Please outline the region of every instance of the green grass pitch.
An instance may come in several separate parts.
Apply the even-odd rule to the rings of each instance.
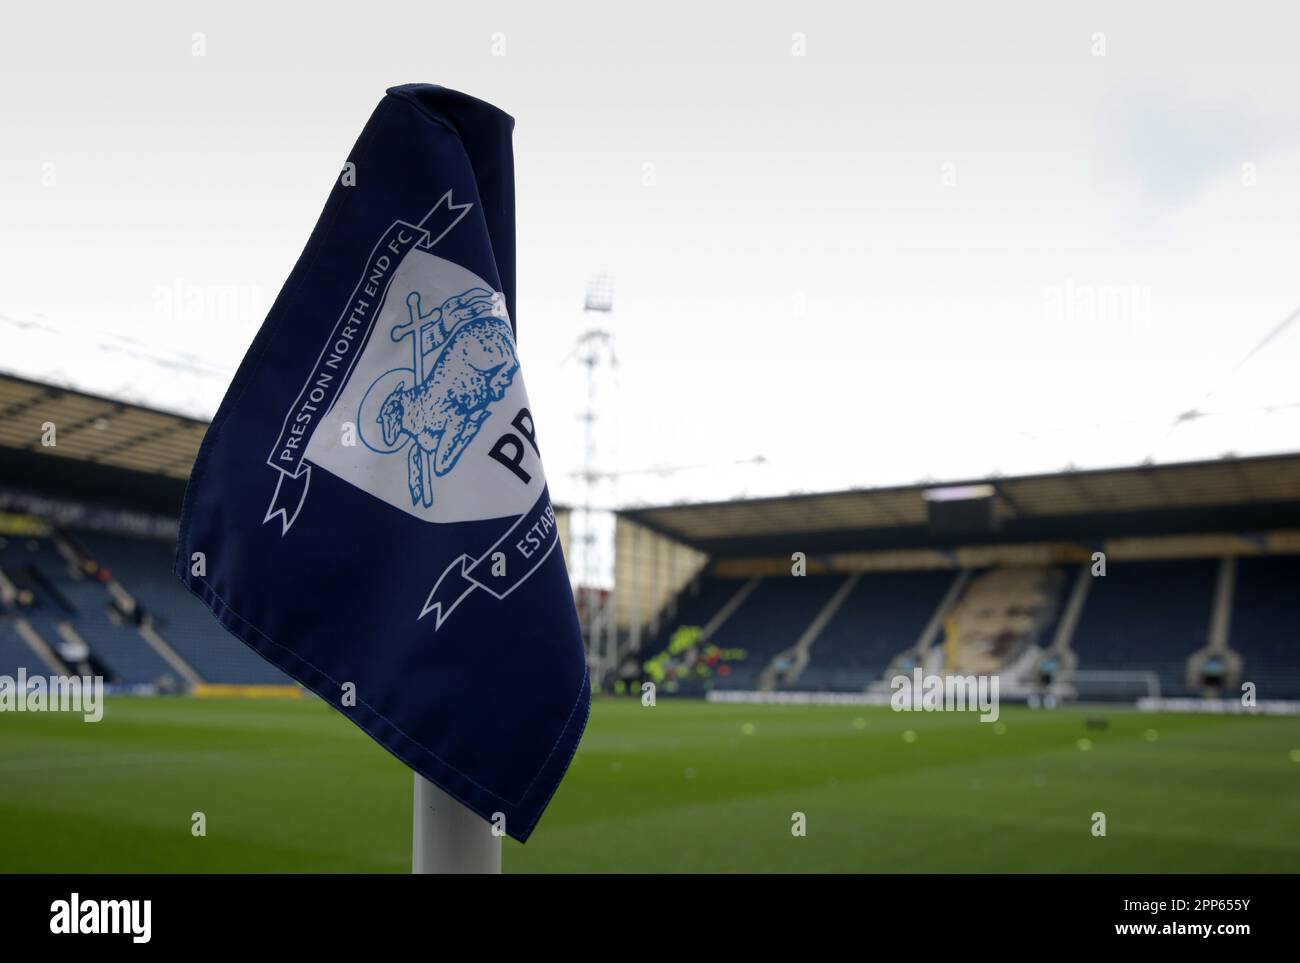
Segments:
[[[1004,709],[998,727],[965,713],[896,713],[883,708],[721,705],[664,700],[649,709],[632,700],[599,700],[572,769],[526,847],[507,840],[503,860],[506,872],[557,871],[933,871],[1300,872],[1300,719],[1141,714],[1130,711]],[[88,725],[72,714],[0,714],[0,872],[87,871],[407,872],[409,868],[412,779],[406,768],[319,701],[109,699],[103,722]],[[206,814],[207,836],[191,835],[191,814]],[[1090,832],[1095,811],[1106,814],[1106,837]],[[806,836],[791,835],[793,812],[806,817]],[[1106,729],[1085,727],[1089,717],[1105,717]]]

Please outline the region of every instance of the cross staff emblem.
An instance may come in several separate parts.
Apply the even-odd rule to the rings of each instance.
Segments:
[[[408,482],[413,501],[427,508],[433,505],[432,475],[446,475],[489,415],[489,405],[503,395],[518,367],[510,337],[503,295],[480,286],[445,299],[441,306],[424,313],[419,290],[410,292],[406,299],[409,319],[390,328],[390,337],[396,344],[411,337],[413,386],[406,391],[402,382],[389,397],[379,421],[392,420],[385,428],[386,433],[408,432],[415,442],[408,450]],[[423,431],[400,420],[408,403],[415,409],[427,404]],[[432,376],[425,360],[451,343],[454,337],[459,344],[451,361],[434,360]],[[486,317],[492,322],[492,329],[478,328],[467,340],[458,335]],[[442,400],[447,372],[459,387],[454,397]],[[396,397],[401,406],[393,412],[388,409]],[[447,371],[435,370],[446,362]]]

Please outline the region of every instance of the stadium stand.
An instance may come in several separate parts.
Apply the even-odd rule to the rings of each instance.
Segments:
[[[1151,671],[1158,677],[1163,696],[1185,694],[1185,669],[1188,657],[1207,642],[1217,562],[1206,558],[1185,560],[1130,562],[1111,566],[1106,577],[1095,580],[1072,641],[1080,669]]]
[[[1156,675],[1164,695],[1211,693],[1207,665],[1222,673],[1224,693],[1241,678],[1257,684],[1260,698],[1300,698],[1300,453],[966,481],[625,509],[616,513],[614,591],[602,593],[589,632],[589,659],[596,688],[627,688],[648,679],[680,694],[767,688],[863,694],[904,663],[999,674],[1025,691],[1081,681],[1082,675]],[[172,576],[172,547],[186,480],[207,425],[203,421],[0,374],[0,673],[67,657],[125,683],[284,683],[286,678],[225,632]],[[59,423],[57,449],[41,443],[45,421]],[[1099,556],[1109,558],[1105,576],[1086,577]],[[792,574],[794,557],[805,558],[807,575]]]
[[[17,632],[16,621],[22,616],[45,644],[57,652],[70,636],[88,645],[93,663],[114,683],[175,685],[183,682],[177,669],[143,637],[136,620],[146,621],[201,681],[241,685],[289,685],[289,679],[223,630],[171,574],[172,545],[162,541],[91,532],[75,532],[68,537],[80,547],[86,567],[61,554],[52,538],[0,538],[0,570],[30,593],[31,604],[0,614],[0,672],[39,665],[39,660]],[[124,609],[105,586],[111,579],[135,606]]]
[[[806,578],[762,579],[744,601],[708,640],[720,648],[744,653],[743,657],[729,660],[730,672],[716,680],[719,688],[752,689],[769,661],[783,649],[792,646],[844,579],[828,577],[810,579]],[[727,581],[736,586],[742,583],[734,579]]]
[[[880,678],[893,658],[915,643],[953,580],[955,574],[949,570],[904,572],[876,572],[864,574],[812,645],[810,663],[789,688],[822,691],[862,691],[872,682]]]
[[[1229,644],[1243,658],[1243,678],[1257,683],[1260,698],[1300,699],[1300,555],[1262,558],[1246,558],[1239,561]]]
[[[22,613],[47,646],[57,648],[62,638],[61,626],[70,626],[86,643],[114,682],[151,684],[175,678],[175,670],[156,652],[146,644],[134,627],[123,620],[113,607],[113,600],[101,582],[88,578],[60,554],[52,541],[44,538],[9,539],[0,554],[0,564],[7,572],[16,569],[19,580],[33,589],[33,605]],[[34,661],[28,648],[28,658]]]
[[[660,653],[668,648],[674,632],[680,627],[705,628],[741,587],[741,583],[727,579],[702,579],[691,583],[675,600],[675,607],[661,618],[658,631],[650,633],[643,650],[648,655]]]
[[[206,608],[181,585],[171,572],[174,547],[168,543],[93,532],[75,532],[75,537],[101,565],[109,569],[145,613],[153,618],[158,634],[207,681],[228,684],[290,684],[291,680],[242,643],[227,634],[213,618]]]
[[[16,620],[12,615],[0,614],[0,674],[14,677],[20,667],[29,668],[39,663],[30,647],[20,638],[16,626]]]
[[[961,482],[935,490],[921,485],[709,503],[640,507],[619,512],[616,584],[634,585],[636,595],[619,609],[629,657],[617,663],[617,687],[667,679],[670,693],[743,688],[878,693],[886,675],[908,664],[929,670],[1000,674],[1005,696],[1128,700],[1154,694],[1154,679],[1162,696],[1234,696],[1241,680],[1256,682],[1260,698],[1300,698],[1300,458],[1286,455]],[[637,630],[638,600],[674,590],[659,573],[676,550],[704,558],[700,585],[758,580],[758,589],[710,635],[665,655],[664,646],[688,620],[706,621],[682,599],[653,635]],[[835,610],[818,621],[819,606],[841,585],[850,586]],[[793,574],[792,559],[807,554],[808,575]],[[713,606],[728,594],[717,589]]]
[[[1186,694],[1185,673],[1188,658],[1206,642],[1217,561],[1204,559],[1124,563],[1093,587],[1071,641],[1079,671],[1156,674],[1163,696]],[[881,678],[894,659],[916,643],[955,577],[952,570],[866,573],[812,643],[809,664],[786,688],[808,691],[862,691]],[[972,582],[954,606],[948,627],[955,632],[955,672],[990,672],[1015,663],[1029,667],[1034,660],[1025,658],[1025,646],[1040,654],[1050,644],[1062,610],[1060,593],[1047,597],[1035,587],[1028,603],[1024,585],[1038,586],[1049,574],[1055,587],[1065,582],[1066,569],[998,569]],[[813,575],[805,578],[767,577],[706,641],[729,653],[720,660],[728,670],[714,674],[713,685],[721,689],[752,689],[769,660],[795,643],[844,578]],[[1294,646],[1281,639],[1276,628],[1297,603],[1279,602],[1281,585],[1294,576],[1297,558],[1269,566],[1255,593],[1266,598],[1262,603],[1238,595],[1237,612],[1249,664],[1274,677],[1275,692],[1300,677]],[[704,577],[698,596],[684,598],[678,617],[669,620],[643,650],[648,655],[662,651],[679,626],[703,626],[744,581]],[[1241,617],[1241,605],[1255,606],[1256,615]],[[942,636],[931,651],[944,651]]]
[[[174,540],[185,485],[207,422],[8,375],[0,375],[0,569],[20,597],[0,602],[0,660],[20,659],[30,667],[40,662],[15,630],[21,617],[50,650],[73,652],[79,663],[103,672],[109,682],[185,688],[199,683],[284,685],[288,680],[221,627],[172,575]],[[57,423],[57,444],[46,447],[43,425]]]

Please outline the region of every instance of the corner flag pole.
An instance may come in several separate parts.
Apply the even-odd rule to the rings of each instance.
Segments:
[[[418,773],[414,773],[413,839],[412,870],[413,874],[499,874],[501,870],[501,837],[494,834],[492,826]]]

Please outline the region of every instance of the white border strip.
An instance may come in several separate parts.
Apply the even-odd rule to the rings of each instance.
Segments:
[[[1062,708],[1119,709],[1133,707],[1140,711],[1232,715],[1300,716],[1300,701],[1272,700],[1262,701],[1252,707],[1242,706],[1240,701],[1193,698],[1158,698],[1144,697],[1133,703],[1125,701],[1113,703],[1083,702],[1065,704]],[[890,704],[891,693],[783,691],[768,692],[744,690],[728,691],[711,690],[705,700],[711,703],[819,705],[853,705],[886,706]],[[1007,700],[1017,703],[1024,700]]]
[[[750,703],[840,705],[889,705],[890,693],[786,691],[750,691],[746,690],[726,691],[712,690],[707,693],[706,700],[712,703]]]
[[[1137,710],[1152,712],[1179,712],[1205,714],[1285,716],[1300,715],[1300,701],[1271,700],[1263,701],[1252,707],[1243,706],[1239,700],[1206,699],[1194,698],[1142,698],[1137,701]]]

